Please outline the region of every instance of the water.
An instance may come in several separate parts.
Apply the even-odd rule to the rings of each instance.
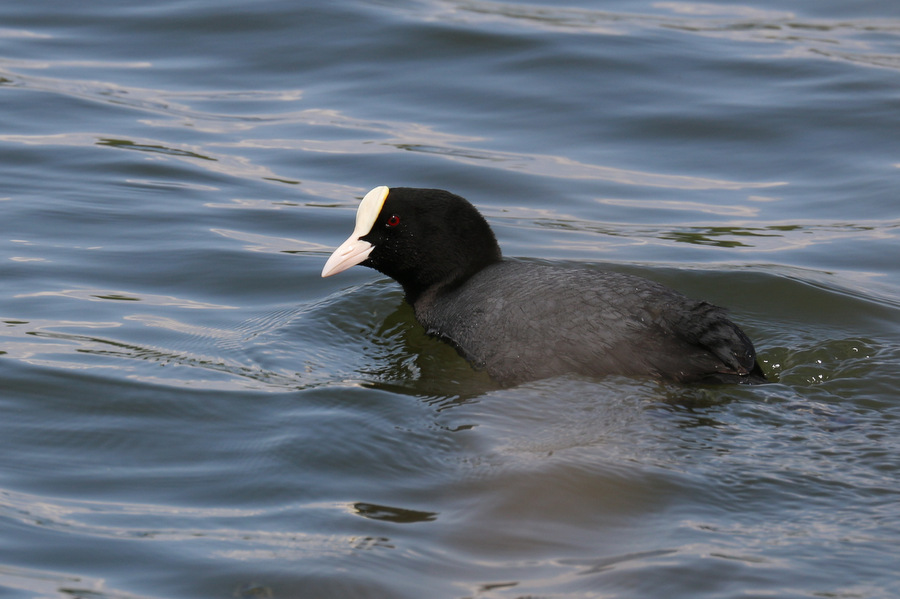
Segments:
[[[0,585],[2,598],[93,597],[111,599],[213,597],[557,598],[895,597],[900,533],[900,259],[900,71],[900,15],[892,3],[494,2],[468,0],[271,2],[0,3]],[[419,329],[396,284],[362,267],[325,280],[318,275],[329,252],[349,234],[359,197],[380,184],[444,187],[480,205],[509,256],[605,266],[643,275],[725,306],[754,339],[772,386],[693,388],[625,378],[592,380],[564,377],[501,390]]]

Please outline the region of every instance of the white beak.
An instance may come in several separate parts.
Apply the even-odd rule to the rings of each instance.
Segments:
[[[326,262],[321,273],[321,277],[327,277],[342,272],[347,269],[364,261],[375,247],[373,245],[354,236],[351,236],[335,250]]]
[[[360,239],[371,231],[389,193],[389,187],[379,186],[368,192],[361,202],[356,215],[356,225],[351,236],[334,251],[324,266],[321,276],[326,277],[339,273],[366,260],[373,249],[373,245]]]

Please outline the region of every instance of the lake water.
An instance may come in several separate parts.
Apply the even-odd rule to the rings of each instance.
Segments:
[[[388,0],[82,2],[0,2],[0,598],[213,598],[895,598],[900,584],[900,9],[895,2],[776,2]],[[634,272],[727,307],[753,339],[773,384],[759,387],[690,387],[629,378],[557,378],[501,390],[418,327],[396,284],[365,267],[320,279],[324,259],[351,232],[358,199],[374,185],[443,187],[471,199],[492,223],[506,255]]]

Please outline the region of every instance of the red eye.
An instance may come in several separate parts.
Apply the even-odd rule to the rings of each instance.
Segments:
[[[395,227],[400,224],[400,217],[397,215],[392,215],[387,219],[386,223],[388,227]]]

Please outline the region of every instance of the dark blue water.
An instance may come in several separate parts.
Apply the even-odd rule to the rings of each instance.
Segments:
[[[14,598],[636,598],[894,598],[900,585],[900,200],[900,12],[893,3],[490,2],[475,0],[304,2],[0,2],[0,596]],[[640,274],[727,307],[755,342],[772,386],[695,388],[630,378],[557,378],[502,390],[420,329],[396,284],[362,267],[325,280],[318,275],[329,252],[350,234],[359,197],[376,185],[443,187],[471,199],[493,224],[506,255],[606,267]]]

